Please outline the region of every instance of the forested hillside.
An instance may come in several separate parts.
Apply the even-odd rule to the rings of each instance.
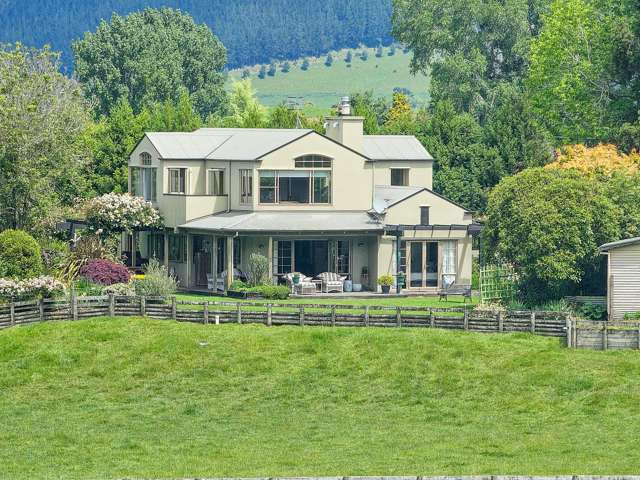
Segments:
[[[272,59],[293,59],[303,56],[321,54],[333,49],[356,46],[361,43],[371,46],[390,43],[391,0],[360,0],[354,3],[338,0],[239,0],[231,2],[226,0],[0,0],[0,43],[20,41],[26,44],[39,47],[49,43],[56,50],[62,50],[64,63],[68,66],[72,65],[70,46],[72,41],[82,36],[85,31],[94,31],[100,20],[110,18],[112,12],[125,14],[148,7],[166,7],[178,8],[192,15],[197,22],[207,24],[228,49],[230,67],[268,62]]]

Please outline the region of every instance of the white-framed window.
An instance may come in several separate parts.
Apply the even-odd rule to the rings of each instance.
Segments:
[[[169,181],[168,188],[168,193],[173,194],[186,194],[187,184],[187,168],[168,168],[168,177]]]
[[[148,166],[152,164],[152,158],[150,153],[146,152],[141,152],[139,156],[140,161],[141,165]]]
[[[132,195],[141,197],[148,201],[156,202],[157,198],[157,168],[141,167],[130,167],[131,183],[131,193]]]
[[[343,275],[350,274],[350,260],[351,242],[348,240],[337,240],[337,273]]]
[[[299,157],[295,159],[295,167],[298,168],[314,168],[312,169],[325,168],[330,169],[332,165],[332,159],[328,157],[320,155],[313,155],[306,155]]]
[[[250,169],[239,169],[240,179],[240,203],[244,204],[248,204],[252,203],[253,181],[253,171]]]
[[[391,186],[409,186],[409,169],[405,168],[390,168],[391,183],[390,181]]]
[[[453,284],[456,279],[457,247],[457,241],[445,241],[440,243],[443,249],[442,260],[442,268],[443,282],[449,285]]]
[[[331,204],[331,186],[332,174],[331,170],[281,170],[277,171],[259,171],[259,202],[263,204],[295,203],[300,204]]]
[[[208,194],[214,196],[220,196],[225,195],[224,170],[220,169],[209,169],[208,172],[207,183],[208,181]]]

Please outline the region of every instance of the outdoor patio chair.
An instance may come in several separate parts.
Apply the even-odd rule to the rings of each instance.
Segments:
[[[346,277],[341,276],[336,273],[328,272],[324,272],[317,276],[322,282],[322,293],[337,292],[341,293],[344,292],[344,282]]]
[[[285,274],[284,277],[291,292],[291,293],[303,295],[312,294],[316,293],[316,285],[312,281],[311,277],[306,277],[304,274],[296,272]],[[295,275],[299,275],[299,281],[296,285],[293,281],[293,278]]]

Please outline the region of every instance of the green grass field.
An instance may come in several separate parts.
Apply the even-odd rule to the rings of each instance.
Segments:
[[[48,323],[0,331],[0,478],[169,478],[231,476],[514,474],[632,474],[640,470],[640,453],[637,443],[640,414],[640,357],[635,351],[617,352],[572,351],[562,348],[557,340],[524,334],[490,335],[422,329],[369,329],[199,325],[143,319],[100,319],[87,321]]]
[[[302,58],[295,63],[291,62],[291,70],[287,73],[280,72],[280,67],[274,77],[267,76],[263,79],[258,78],[259,66],[250,67],[251,80],[261,102],[266,105],[273,106],[281,103],[289,97],[303,97],[306,104],[305,111],[314,114],[326,114],[328,109],[337,103],[340,97],[355,92],[371,90],[376,95],[391,97],[394,87],[407,88],[413,92],[416,102],[423,104],[428,101],[428,78],[423,75],[411,75],[409,70],[410,54],[405,54],[398,48],[394,56],[387,56],[388,48],[384,48],[384,56],[377,58],[374,49],[367,49],[369,55],[367,62],[354,55],[363,49],[351,50],[353,57],[350,68],[344,60],[347,50],[332,53],[335,60],[330,68],[324,65],[325,57],[309,58],[310,68],[306,71],[301,70]],[[239,79],[243,69],[230,71],[230,79]]]

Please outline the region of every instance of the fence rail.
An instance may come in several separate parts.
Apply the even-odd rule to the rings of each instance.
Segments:
[[[585,349],[607,350],[612,349],[640,349],[640,321],[599,321],[573,320],[568,338],[568,344],[574,348]]]
[[[410,306],[360,305],[230,302],[226,301],[204,302],[179,301],[174,297],[168,301],[158,298],[132,297],[122,297],[110,295],[97,297],[73,297],[69,299],[16,302],[0,306],[0,328],[46,321],[65,320],[75,320],[105,316],[146,316],[152,318],[207,324],[235,323],[240,324],[258,323],[268,325],[301,325],[368,327],[415,327],[466,330],[478,332],[528,332],[539,335],[558,337],[566,337],[569,323],[568,316],[562,313],[554,312],[515,311],[494,313],[473,310],[469,308],[443,308]]]

